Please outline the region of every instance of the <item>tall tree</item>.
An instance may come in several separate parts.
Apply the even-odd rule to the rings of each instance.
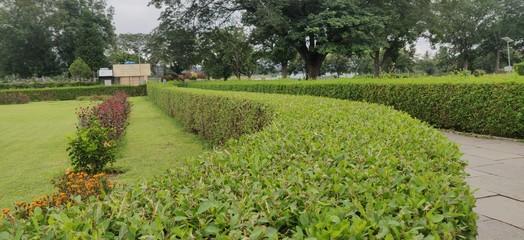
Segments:
[[[498,72],[500,68],[501,57],[506,51],[506,42],[501,38],[508,37],[515,41],[511,44],[518,43],[524,44],[524,1],[518,0],[497,0],[498,4],[493,4],[493,17],[490,18],[491,21],[486,21],[484,30],[480,33],[482,39],[479,48],[479,61],[485,60],[487,55],[493,55],[495,56],[490,69],[485,69],[488,71]]]
[[[5,75],[16,74],[23,78],[35,76],[54,75],[59,73],[59,68],[56,54],[54,50],[52,29],[50,26],[51,23],[50,8],[52,1],[48,0],[39,1],[23,0],[1,0],[0,4],[2,8],[0,12],[0,53],[2,57],[0,59],[0,74]]]
[[[54,16],[56,32],[56,44],[59,55],[65,67],[69,66],[76,58],[82,58],[93,70],[109,65],[105,53],[113,47],[115,43],[115,38],[114,27],[112,23],[114,11],[112,7],[108,6],[105,0],[57,0],[57,9]]]
[[[407,44],[413,44],[421,35],[426,29],[428,19],[424,17],[430,15],[432,0],[420,0],[416,1],[408,0],[384,0],[374,2],[373,14],[378,15],[383,17],[382,28],[375,28],[375,31],[370,32],[369,36],[372,40],[370,43],[370,54],[374,62],[374,76],[379,77],[382,71],[390,61],[395,63],[400,55],[400,51],[405,48]]]
[[[179,74],[202,62],[203,58],[201,44],[198,40],[198,36],[196,31],[175,24],[171,25],[164,22],[154,30],[146,44],[144,51],[149,57],[149,61],[154,65],[159,64],[169,66],[172,72]]]
[[[460,67],[464,70],[468,70],[474,49],[480,44],[482,39],[481,34],[486,29],[496,16],[495,10],[499,4],[497,0],[438,0],[434,5],[433,14],[434,18],[431,24],[431,39],[433,43],[440,43],[449,47],[457,57]]]
[[[373,5],[366,0],[346,0],[342,1],[322,0],[301,1],[287,0],[263,0],[259,1],[243,0],[226,0],[222,1],[202,0],[176,1],[164,0],[152,0],[151,3],[158,7],[165,6],[161,19],[167,22],[178,22],[194,24],[198,24],[200,30],[218,26],[216,19],[222,20],[231,17],[238,17],[241,12],[243,21],[247,25],[259,29],[264,29],[275,32],[280,36],[286,39],[290,46],[297,50],[305,62],[307,77],[314,80],[320,73],[320,68],[328,53],[333,52],[351,53],[365,46],[367,33],[376,27],[382,27],[375,23],[381,21],[383,17],[372,14]]]

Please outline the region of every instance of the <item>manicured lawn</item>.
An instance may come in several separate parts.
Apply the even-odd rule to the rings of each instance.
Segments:
[[[65,150],[67,146],[67,140],[65,136],[74,134],[76,121],[75,108],[87,105],[89,102],[69,101],[61,102],[42,102],[19,105],[0,105],[0,208],[11,208],[16,201],[30,201],[35,197],[50,193],[54,190],[49,180],[61,175],[70,164]],[[114,168],[125,171],[113,179],[118,183],[132,184],[156,174],[177,164],[182,164],[187,157],[197,155],[204,151],[203,146],[196,137],[183,131],[180,126],[144,97],[131,98],[133,105],[129,127],[120,148],[120,154]]]

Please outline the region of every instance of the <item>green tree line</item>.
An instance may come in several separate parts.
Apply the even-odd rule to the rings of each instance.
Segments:
[[[241,46],[238,41],[244,39],[256,53],[240,54],[248,57],[242,61],[252,65],[252,55],[259,58],[255,60],[260,71],[269,69],[264,64],[279,64],[284,77],[298,68],[293,64],[298,56],[307,78],[315,79],[327,69],[339,73],[342,66],[366,72],[370,70],[377,78],[383,72],[408,71],[417,68],[421,71],[432,73],[431,67],[441,65],[442,69],[453,70],[473,70],[472,68],[483,68],[490,72],[499,72],[501,59],[508,56],[504,51],[506,44],[501,37],[509,37],[515,40],[509,57],[519,61],[524,51],[524,2],[519,0],[313,0],[304,1],[284,0],[191,0],[185,1],[151,0],[152,5],[165,9],[161,16],[161,25],[152,33],[153,39],[161,40],[162,44],[152,44],[158,48],[151,51],[158,61],[182,69],[202,63],[206,70],[206,62],[227,63],[224,67],[233,69],[219,69],[214,65],[210,71],[217,75],[219,71],[236,75],[239,71],[233,56],[250,49]],[[428,62],[427,56],[416,61],[412,49],[417,40],[422,37],[429,39],[433,45],[441,47],[439,53]],[[244,37],[238,34],[239,29],[243,31]],[[224,39],[225,30],[230,37]]]
[[[112,24],[113,16],[113,9],[107,5],[106,0],[41,0],[37,1],[27,0],[0,0],[0,76],[17,75],[22,78],[59,75],[66,72],[75,59],[82,58],[92,71],[108,65],[108,59],[105,53],[114,45],[115,37],[114,28]]]

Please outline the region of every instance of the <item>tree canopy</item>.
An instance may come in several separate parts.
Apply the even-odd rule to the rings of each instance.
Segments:
[[[15,74],[23,78],[35,76],[51,76],[66,72],[69,66],[75,59],[80,57],[88,64],[91,69],[97,69],[108,64],[105,53],[114,43],[113,10],[107,5],[105,0],[44,0],[40,1],[18,0],[0,0],[1,9],[0,14],[0,52],[3,56],[0,60],[0,76]]]

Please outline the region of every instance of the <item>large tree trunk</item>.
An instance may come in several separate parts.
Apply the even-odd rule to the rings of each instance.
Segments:
[[[281,62],[281,74],[283,79],[284,79],[288,78],[289,74],[289,70],[288,65],[289,67],[289,63],[288,61],[285,61]]]
[[[501,57],[500,51],[498,48],[496,51],[496,55],[495,53],[496,57],[495,66],[494,73],[499,73],[500,65],[500,55]]]
[[[320,75],[321,69],[322,64],[325,59],[327,55],[312,51],[304,44],[304,45],[297,49],[297,50],[303,59],[305,63],[306,67],[306,79],[314,80],[315,79]],[[310,48],[314,50],[314,47]]]
[[[375,78],[379,78],[381,73],[381,66],[380,55],[380,51],[375,51],[373,56],[374,72],[374,76]]]

